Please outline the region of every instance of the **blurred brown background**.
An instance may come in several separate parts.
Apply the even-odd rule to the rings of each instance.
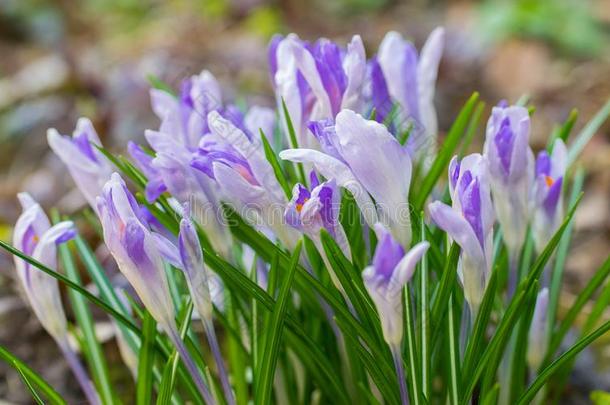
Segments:
[[[476,89],[490,106],[504,97],[512,102],[527,93],[536,109],[533,121],[533,147],[542,148],[554,125],[563,121],[574,106],[581,113],[574,132],[578,132],[610,96],[610,0],[425,1],[357,0],[270,1],[256,0],[161,1],[113,0],[0,0],[0,194],[0,239],[9,240],[13,223],[19,213],[14,194],[26,189],[47,207],[56,206],[68,214],[82,203],[65,169],[46,147],[46,128],[55,126],[61,133],[71,133],[79,116],[90,116],[105,145],[119,153],[130,139],[142,139],[144,129],[158,126],[149,106],[147,75],[153,74],[177,88],[182,77],[208,69],[223,83],[225,98],[274,105],[266,65],[266,44],[273,33],[297,32],[305,40],[325,36],[344,43],[355,33],[361,34],[370,57],[387,31],[396,29],[414,40],[418,48],[436,25],[447,27],[447,42],[440,73],[436,99],[441,131],[447,130],[464,100]],[[563,306],[569,305],[573,292],[579,290],[610,252],[610,125],[604,125],[583,153],[580,164],[587,170],[586,193],[577,215],[575,238],[567,265]],[[76,402],[80,397],[58,352],[18,297],[14,282],[12,259],[0,252],[0,342],[41,372],[60,391]],[[594,388],[610,389],[610,381],[601,362],[591,363],[600,353],[610,355],[610,346],[598,345],[597,352],[585,355],[573,384],[572,401],[579,402]],[[15,404],[31,401],[16,372],[0,363],[0,398]],[[477,139],[482,143],[483,127]],[[110,346],[109,355],[117,355]]]

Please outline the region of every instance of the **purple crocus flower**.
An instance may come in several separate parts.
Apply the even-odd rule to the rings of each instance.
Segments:
[[[287,207],[284,215],[287,224],[304,233],[313,241],[325,262],[334,283],[340,289],[340,284],[328,261],[321,241],[320,232],[324,229],[334,238],[347,258],[351,258],[351,254],[349,244],[343,228],[338,219],[340,204],[340,196],[334,179],[319,184],[314,173],[312,171],[312,183],[314,187],[311,192],[301,184],[296,184],[293,189],[293,196]]]
[[[23,212],[16,223],[13,236],[13,246],[18,249],[53,269],[57,268],[57,250],[56,245],[71,239],[76,233],[71,221],[65,221],[52,226],[39,204],[28,193],[21,193],[17,196],[22,206]],[[63,343],[67,343],[67,324],[61,301],[57,280],[47,274],[32,268],[30,264],[15,256],[15,265],[24,290],[33,310],[49,334],[57,341]]]
[[[200,73],[184,80],[178,98],[162,90],[150,89],[152,109],[161,121],[159,132],[171,135],[176,142],[190,149],[195,149],[201,137],[208,132],[207,123],[207,113],[222,108],[222,96],[219,83],[209,71],[205,70]]]
[[[343,110],[337,115],[335,126],[323,122],[315,131],[324,152],[311,149],[290,149],[280,152],[280,158],[297,162],[312,163],[318,172],[327,178],[334,178],[338,185],[347,189],[353,194],[369,226],[373,226],[376,222],[382,222],[391,230],[393,234],[403,245],[408,246],[411,238],[410,220],[407,202],[411,177],[412,164],[407,148],[403,146],[390,134],[385,126],[373,120],[368,120],[350,110]]]
[[[538,294],[536,301],[534,312],[529,331],[528,342],[527,361],[533,373],[537,372],[544,358],[547,348],[547,334],[548,324],[547,320],[548,314],[548,288],[543,288]]]
[[[287,247],[292,248],[296,243],[296,233],[286,227],[282,220],[283,212],[287,202],[286,198],[275,176],[273,169],[265,157],[261,142],[259,137],[249,137],[248,134],[217,112],[211,112],[208,117],[208,121],[211,132],[202,139],[198,153],[193,159],[191,165],[214,180],[220,189],[222,197],[225,201],[233,204],[248,217],[256,221],[261,221]]]
[[[378,223],[374,227],[378,241],[374,255],[372,265],[367,267],[362,273],[365,285],[377,308],[381,320],[384,339],[392,346],[399,346],[403,338],[402,289],[412,276],[416,265],[428,249],[429,243],[424,241],[417,244],[407,252],[404,248],[382,224]]]
[[[529,114],[526,108],[518,106],[509,107],[494,107],[487,125],[486,141],[484,149],[484,154],[488,161],[494,205],[503,233],[503,237],[508,248],[512,261],[518,255],[524,240],[529,218],[528,211],[530,190],[533,179],[534,156],[529,146],[530,121]]]
[[[302,41],[294,33],[282,39],[274,38],[269,47],[269,57],[272,80],[275,90],[280,112],[282,99],[286,104],[287,109],[296,132],[299,145],[316,149],[315,139],[307,132],[306,124],[310,121],[335,117],[342,109],[347,108],[360,111],[362,107],[362,90],[366,72],[366,60],[364,48],[361,38],[355,35],[345,50],[327,39],[321,39],[312,44]]]
[[[235,402],[222,356],[218,343],[213,322],[213,309],[208,272],[204,265],[202,249],[199,240],[194,223],[190,220],[190,210],[188,204],[186,204],[183,211],[184,216],[180,223],[179,246],[180,261],[186,277],[190,293],[195,307],[197,311],[201,316],[206,336],[217,365],[226,400],[229,405],[234,405]]]
[[[77,356],[69,343],[66,317],[62,305],[60,292],[57,280],[44,272],[33,268],[30,264],[15,256],[14,258],[16,270],[28,300],[32,309],[44,328],[53,338],[59,346],[89,402],[93,404],[101,404],[100,399],[91,381]],[[57,269],[57,246],[73,238],[76,233],[73,223],[69,221],[64,221],[51,226],[48,218],[38,203],[28,193],[20,193],[18,197],[23,209],[22,213],[15,225],[13,237],[13,246],[51,269]]]
[[[537,251],[541,252],[549,241],[560,225],[563,218],[563,207],[561,199],[561,195],[564,177],[567,166],[567,151],[565,145],[562,140],[557,139],[554,144],[551,156],[546,151],[542,151],[538,154],[535,171],[536,175],[533,187],[532,198],[532,227],[535,244]]]
[[[460,161],[455,156],[449,165],[449,184],[452,201],[452,208],[439,201],[432,202],[429,206],[429,210],[432,220],[452,238],[462,248],[458,269],[464,289],[465,297],[470,307],[473,317],[477,313],[490,277],[492,261],[494,213],[490,195],[489,176],[487,160],[479,154],[472,154],[465,157]]]
[[[179,257],[173,245],[158,234],[151,232],[139,206],[118,173],[113,173],[110,180],[105,185],[101,196],[97,198],[98,211],[103,229],[105,243],[116,261],[121,272],[133,287],[142,302],[151,315],[163,328],[169,336],[193,377],[202,395],[207,403],[214,403],[213,397],[183,344],[175,322],[175,310],[169,289],[163,258],[169,259]]]
[[[393,31],[386,34],[379,48],[378,54],[371,62],[369,71],[373,104],[377,112],[377,118],[381,123],[392,109],[394,105],[398,105],[398,122],[395,123],[399,132],[405,131],[412,125],[408,144],[417,157],[425,157],[425,152],[433,148],[438,130],[436,111],[434,106],[435,83],[444,44],[444,28],[437,28],[430,35],[419,55],[412,43],[406,40],[398,33]]]
[[[112,169],[109,163],[106,159],[95,147],[92,143],[96,145],[101,146],[99,138],[90,120],[86,118],[80,118],[74,131],[72,137],[60,135],[56,129],[50,129],[46,132],[49,145],[54,152],[62,161],[66,166],[78,188],[92,208],[96,210],[96,198],[100,193],[105,182],[109,179]]]
[[[408,404],[408,400],[406,382],[402,360],[401,344],[403,335],[403,315],[402,292],[405,285],[411,278],[416,266],[428,249],[429,243],[425,241],[417,244],[406,253],[403,247],[382,224],[378,223],[374,226],[378,241],[372,265],[365,268],[362,274],[365,286],[377,309],[380,319],[384,338],[391,348],[400,388],[401,404]]]
[[[157,245],[157,241],[142,214],[139,206],[119,175],[114,173],[104,187],[102,195],[98,199],[98,210],[104,233],[104,240],[123,274],[134,288],[140,298],[153,317],[162,325],[174,325],[174,307],[169,292],[162,256]]]

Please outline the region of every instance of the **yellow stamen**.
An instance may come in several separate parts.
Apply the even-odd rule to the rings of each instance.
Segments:
[[[296,204],[296,208],[297,212],[299,212],[300,213],[302,209],[304,204],[310,199],[306,198],[305,198],[303,202],[304,203],[298,203]]]

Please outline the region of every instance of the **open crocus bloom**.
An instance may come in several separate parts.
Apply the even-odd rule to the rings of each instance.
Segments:
[[[384,338],[391,347],[398,347],[402,341],[403,331],[403,319],[402,290],[404,286],[411,278],[416,266],[429,247],[429,243],[424,241],[419,243],[406,253],[403,247],[382,224],[376,224],[374,228],[377,235],[378,242],[373,259],[372,265],[367,267],[362,273],[366,289],[376,305],[381,321]]]
[[[170,296],[161,252],[158,247],[161,236],[152,233],[143,217],[139,206],[119,175],[115,172],[104,187],[102,195],[98,199],[98,210],[103,230],[104,240],[117,263],[121,272],[134,288],[144,305],[159,324],[170,330],[174,325],[174,306]]]
[[[394,31],[387,33],[380,45],[378,55],[370,61],[370,79],[373,105],[376,110],[376,119],[380,122],[384,121],[393,108],[397,108],[394,123],[399,134],[411,127],[408,144],[412,152],[419,158],[425,157],[425,153],[433,149],[438,129],[436,111],[434,106],[435,83],[444,44],[444,32],[443,28],[437,28],[430,35],[419,55],[412,43],[406,40],[398,33]]]
[[[491,270],[493,247],[493,235],[494,213],[490,195],[488,167],[486,159],[479,154],[472,154],[463,158],[461,162],[455,156],[449,165],[449,178],[452,208],[439,201],[432,202],[429,206],[429,210],[432,220],[452,238],[462,248],[458,269],[464,289],[464,294],[474,316],[477,312],[489,280]]]
[[[531,185],[533,181],[534,161],[533,154],[529,146],[530,118],[526,108],[517,106],[503,107],[493,107],[492,114],[487,125],[486,141],[484,149],[484,154],[489,163],[489,167],[494,206],[503,232],[503,237],[512,256],[517,255],[524,241],[529,219],[528,210]]]
[[[18,197],[24,211],[15,224],[13,239],[13,246],[52,269],[57,269],[57,245],[67,241],[75,236],[75,229],[71,221],[66,221],[51,225],[46,215],[38,203],[28,193],[20,193]],[[61,345],[67,345],[67,323],[62,304],[57,280],[44,272],[32,268],[30,264],[15,256],[15,266],[27,297],[34,312],[47,332]]]
[[[211,112],[208,117],[208,121],[211,132],[204,137],[200,143],[198,153],[194,156],[191,165],[214,180],[220,189],[224,201],[235,205],[247,217],[256,221],[261,221],[263,226],[271,230],[274,234],[286,247],[293,248],[297,239],[296,233],[286,227],[282,219],[287,200],[276,178],[272,167],[265,157],[260,138],[261,134],[249,135],[229,120],[223,117],[217,112]]]
[[[74,131],[72,137],[60,135],[56,129],[50,129],[46,132],[49,145],[54,152],[62,161],[66,166],[78,188],[92,208],[96,210],[96,198],[100,193],[103,186],[110,177],[112,169],[109,163],[103,155],[96,149],[94,145],[102,146],[100,140],[90,120],[86,118],[80,118]]]
[[[411,239],[410,219],[408,208],[408,197],[412,166],[408,151],[388,132],[385,126],[372,120],[368,120],[350,110],[343,110],[337,116],[335,126],[326,121],[311,126],[320,142],[324,152],[311,149],[290,149],[280,152],[280,157],[291,161],[312,163],[318,172],[327,178],[333,178],[339,186],[344,187],[352,193],[370,227],[377,222],[385,224],[403,245],[408,246]]]
[[[316,175],[312,172],[311,181],[313,189],[311,193],[303,184],[296,184],[293,189],[293,196],[286,209],[285,214],[286,223],[311,238],[325,261],[335,285],[339,285],[338,281],[329,264],[321,241],[320,232],[324,229],[333,237],[347,258],[351,260],[351,254],[349,244],[343,228],[338,219],[340,204],[340,196],[334,180],[327,181],[319,184]]]
[[[302,41],[294,33],[284,38],[278,36],[273,39],[269,47],[269,61],[272,79],[280,111],[283,115],[281,102],[284,101],[297,135],[297,140],[300,146],[317,149],[315,139],[307,131],[306,125],[310,121],[330,118],[334,118],[340,110],[346,108],[358,111],[362,108],[362,89],[366,72],[366,60],[364,48],[361,38],[355,35],[345,50],[327,39],[321,39],[312,44]]]
[[[563,218],[563,207],[561,199],[563,180],[567,166],[567,152],[566,147],[562,140],[558,139],[554,143],[552,152],[550,156],[546,151],[541,151],[538,155],[536,162],[536,176],[532,193],[533,217],[532,226],[535,244],[537,251],[541,252],[549,241],[560,225]]]

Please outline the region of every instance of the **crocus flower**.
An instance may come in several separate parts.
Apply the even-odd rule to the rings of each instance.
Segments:
[[[96,210],[96,198],[100,193],[103,186],[110,176],[112,169],[109,163],[106,159],[92,144],[102,146],[99,138],[90,120],[86,118],[80,118],[74,131],[72,137],[60,135],[56,129],[49,129],[47,133],[47,137],[49,145],[54,152],[62,161],[66,166],[78,188],[92,208]]]
[[[404,131],[411,125],[411,132],[408,143],[411,149],[419,158],[434,146],[438,128],[436,112],[434,106],[435,83],[444,44],[444,29],[438,27],[431,34],[423,47],[420,56],[412,43],[406,40],[398,33],[393,31],[386,34],[379,48],[378,55],[371,61],[370,76],[373,104],[377,113],[376,117],[381,123],[396,104],[399,132]]]
[[[178,144],[190,149],[195,149],[201,137],[208,132],[207,123],[207,113],[222,108],[222,96],[219,83],[209,71],[205,70],[199,74],[186,79],[182,83],[179,97],[175,97],[163,90],[151,89],[151,102],[154,113],[162,120],[159,132],[171,135]]]
[[[494,213],[490,195],[489,177],[487,160],[479,154],[472,154],[465,157],[460,161],[455,156],[449,165],[449,183],[452,202],[452,208],[439,201],[432,202],[429,206],[429,210],[432,220],[452,238],[462,249],[458,265],[458,269],[464,289],[465,297],[470,307],[473,317],[477,313],[490,277],[492,261]]]
[[[486,141],[484,149],[484,154],[488,161],[494,205],[503,233],[503,237],[508,248],[512,261],[517,256],[524,241],[528,223],[528,213],[529,197],[533,175],[534,157],[529,145],[530,121],[529,114],[526,108],[518,106],[503,107],[505,106],[493,107],[492,114],[487,125]]]
[[[374,226],[378,241],[374,255],[372,265],[367,267],[362,273],[366,288],[377,307],[381,321],[384,338],[391,346],[400,345],[403,335],[403,323],[401,295],[404,286],[412,276],[416,265],[430,246],[428,242],[420,242],[407,252],[403,247],[382,224],[378,223]]]
[[[207,118],[211,133],[202,139],[198,154],[193,158],[192,166],[204,173],[217,183],[226,202],[234,204],[240,210],[246,210],[248,215],[254,215],[257,221],[261,220],[263,225],[272,230],[275,236],[285,245],[290,248],[296,244],[296,233],[286,227],[282,220],[283,210],[287,203],[286,198],[275,176],[273,169],[265,157],[260,138],[248,135],[229,120],[223,117],[217,112],[211,112]]]
[[[537,372],[544,358],[547,347],[547,329],[548,325],[547,321],[548,313],[548,288],[543,288],[538,294],[536,301],[534,312],[529,331],[528,341],[527,362],[533,372]]]
[[[312,189],[311,193],[303,184],[296,184],[293,189],[293,196],[286,209],[285,214],[286,223],[305,234],[313,241],[325,262],[334,284],[340,289],[340,284],[327,259],[322,243],[320,232],[324,229],[333,237],[347,258],[351,260],[351,254],[349,244],[343,228],[338,219],[340,204],[340,197],[334,179],[320,184],[312,171]]]
[[[339,186],[346,188],[352,193],[366,220],[371,227],[377,222],[382,222],[391,230],[393,234],[403,245],[408,246],[411,238],[410,220],[407,202],[411,177],[412,164],[408,151],[390,134],[385,126],[372,120],[366,120],[360,115],[350,110],[343,110],[337,115],[334,127],[330,122],[323,122],[319,125],[312,126],[325,152],[309,149],[290,149],[280,152],[280,157],[291,161],[312,163],[317,171],[327,178],[333,178]],[[374,198],[376,205],[372,201],[370,195]]]
[[[32,309],[44,328],[53,338],[60,348],[90,403],[95,404],[101,404],[97,393],[89,377],[69,343],[66,317],[63,308],[58,284],[56,279],[41,271],[33,268],[30,264],[15,256],[15,266],[27,298]],[[20,193],[18,197],[23,208],[23,212],[15,224],[13,239],[13,246],[51,269],[57,269],[57,245],[66,242],[75,236],[74,225],[69,221],[60,222],[52,226],[39,204],[28,193]]]
[[[408,403],[406,390],[406,386],[400,346],[402,341],[403,333],[403,315],[402,294],[403,288],[411,278],[416,266],[429,247],[429,242],[420,242],[406,253],[403,247],[382,224],[375,224],[375,230],[378,241],[374,256],[372,265],[365,268],[362,274],[366,288],[377,308],[380,318],[384,338],[391,348],[400,385],[402,402],[404,404]]]
[[[359,36],[354,36],[345,50],[327,39],[321,39],[312,44],[301,41],[294,33],[284,38],[277,37],[273,39],[269,48],[269,58],[272,80],[276,93],[279,109],[283,115],[282,100],[284,100],[296,133],[299,146],[316,148],[315,140],[307,131],[306,125],[308,121],[333,118],[344,108],[360,111],[362,107],[362,92],[366,71],[366,59],[363,43]]]
[[[146,308],[167,333],[185,362],[206,402],[214,403],[210,392],[184,346],[177,329],[175,321],[175,311],[169,290],[163,259],[176,253],[163,251],[171,248],[171,244],[165,242],[162,236],[152,233],[143,217],[139,206],[121,178],[117,173],[113,173],[110,180],[105,185],[101,196],[97,198],[98,211],[103,229],[104,241],[115,259],[121,272],[133,287]]]
[[[551,156],[545,151],[541,151],[537,157],[535,170],[536,176],[533,188],[532,199],[533,212],[532,227],[536,250],[541,252],[559,227],[563,218],[563,207],[561,199],[562,186],[567,166],[567,151],[565,145],[562,140],[557,139],[554,144]]]
[[[224,361],[221,354],[216,335],[213,322],[213,308],[208,274],[204,264],[202,250],[196,230],[194,225],[190,218],[190,210],[187,203],[184,209],[184,216],[180,223],[179,244],[179,249],[181,264],[186,276],[187,282],[194,305],[201,317],[209,344],[217,365],[226,400],[231,405],[235,403]]]

